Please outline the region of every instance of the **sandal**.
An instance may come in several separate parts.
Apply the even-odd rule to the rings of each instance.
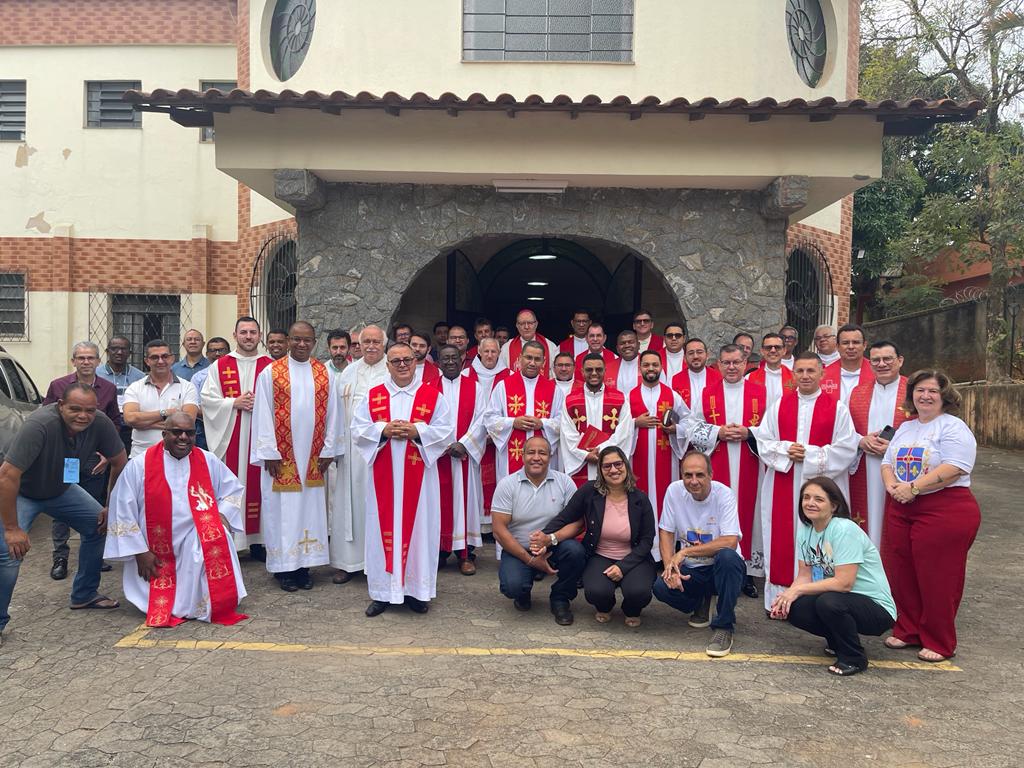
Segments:
[[[859,666],[842,662],[836,662],[835,664],[828,666],[827,671],[831,674],[837,676],[849,676],[857,674],[864,671],[867,667],[866,666]]]
[[[70,609],[75,610],[92,609],[107,610],[119,608],[121,604],[116,600],[112,599],[102,595],[98,595],[87,603],[75,605],[75,604],[70,605]]]
[[[610,613],[605,613],[598,611],[595,614],[595,619],[598,623],[605,624],[610,621]]]
[[[633,628],[637,628],[641,625],[642,621],[640,617],[626,617],[624,622],[627,627]]]
[[[899,639],[894,636],[890,636],[884,640],[884,644],[888,649],[898,650],[910,647],[912,644]]]
[[[922,648],[918,653],[917,656],[919,660],[930,663],[940,663],[946,661],[956,654],[952,654],[948,657],[926,648]]]

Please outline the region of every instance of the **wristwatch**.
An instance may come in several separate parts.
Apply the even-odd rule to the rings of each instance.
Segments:
[[[161,420],[166,420],[167,416],[168,415],[166,410],[164,409],[160,409],[159,414]]]
[[[559,542],[557,538],[555,533],[551,533],[550,536],[550,545],[551,547],[555,547],[557,546]]]
[[[917,496],[919,495],[921,491],[920,490],[917,486],[912,483],[910,483],[910,489],[913,496]]]

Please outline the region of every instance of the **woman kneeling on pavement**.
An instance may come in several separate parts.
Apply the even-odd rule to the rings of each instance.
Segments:
[[[896,609],[878,551],[860,527],[849,518],[849,507],[838,486],[826,476],[807,480],[801,488],[799,518],[802,524],[797,533],[798,574],[792,585],[775,599],[771,611],[773,618],[788,619],[794,626],[826,639],[826,653],[837,657],[827,671],[838,676],[848,676],[864,671],[868,662],[859,634],[878,636],[892,628],[896,619]]]
[[[615,588],[622,590],[622,607],[627,627],[637,627],[641,624],[640,613],[652,600],[652,586],[656,573],[652,550],[656,530],[654,513],[649,498],[636,487],[636,480],[625,453],[616,446],[608,446],[599,453],[597,479],[583,485],[572,497],[563,511],[542,530],[547,535],[582,519],[585,527],[582,543],[587,556],[587,561],[582,578],[586,600],[596,608],[595,619],[600,623],[607,623],[615,603]]]

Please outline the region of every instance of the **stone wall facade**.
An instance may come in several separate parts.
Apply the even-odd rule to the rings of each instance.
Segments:
[[[785,219],[767,218],[760,213],[763,197],[759,192],[702,190],[570,189],[561,195],[508,195],[483,187],[371,184],[330,184],[323,208],[298,211],[299,248],[298,317],[313,322],[317,328],[351,327],[361,322],[391,323],[402,296],[417,275],[433,259],[482,234],[513,234],[525,237],[591,237],[619,243],[649,262],[675,297],[692,335],[705,339],[712,348],[731,339],[740,329],[756,334],[780,327],[784,320]]]

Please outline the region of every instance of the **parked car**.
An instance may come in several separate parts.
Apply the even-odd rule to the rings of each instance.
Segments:
[[[25,368],[0,345],[0,449],[5,452],[9,444],[20,428],[25,418],[42,404],[42,396]]]

